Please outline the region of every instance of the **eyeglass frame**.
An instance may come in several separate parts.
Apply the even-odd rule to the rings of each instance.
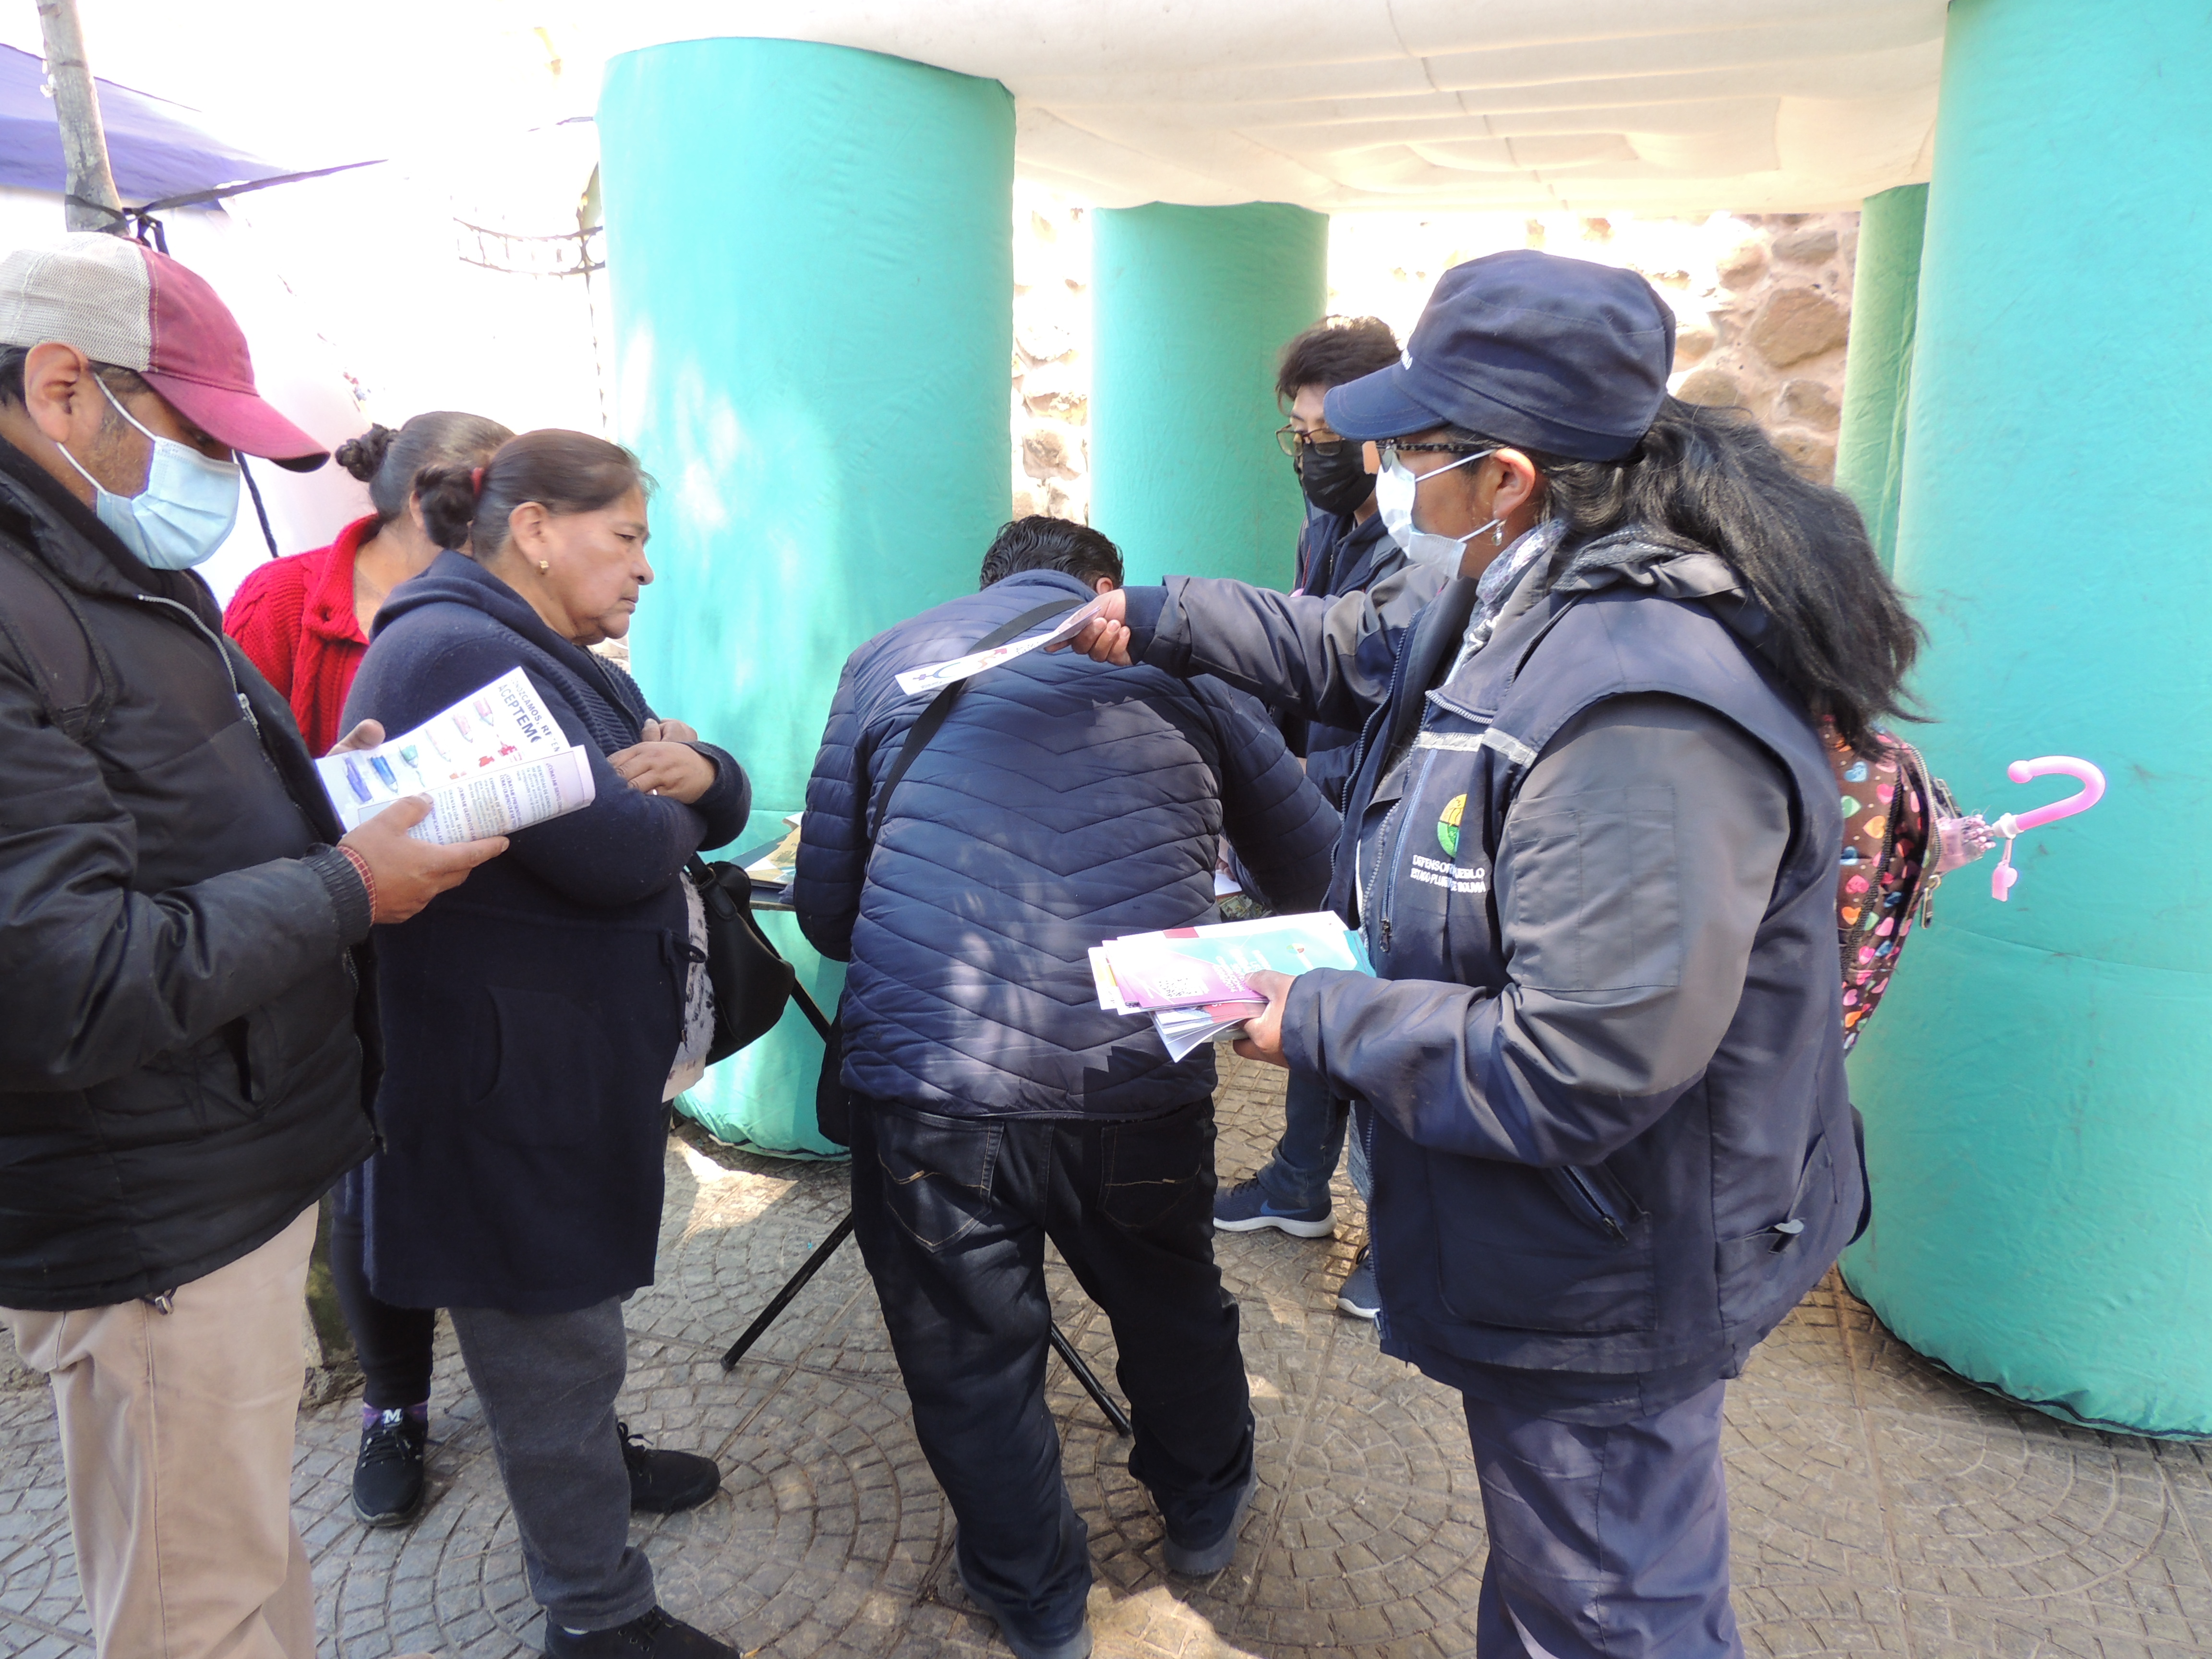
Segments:
[[[1396,453],[1444,453],[1471,456],[1494,454],[1499,447],[1453,441],[1407,442],[1395,440],[1376,441],[1379,460],[1387,467]]]
[[[1296,461],[1302,450],[1307,450],[1328,459],[1333,459],[1340,453],[1344,446],[1356,441],[1336,434],[1324,440],[1316,438],[1286,423],[1274,432],[1279,446],[1286,456]]]

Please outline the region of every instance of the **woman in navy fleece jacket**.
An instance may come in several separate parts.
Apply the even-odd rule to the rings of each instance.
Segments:
[[[509,441],[483,469],[426,471],[417,485],[427,526],[449,550],[386,604],[344,716],[406,731],[519,665],[592,768],[597,797],[587,808],[514,832],[508,852],[480,870],[465,903],[438,902],[378,939],[388,1064],[377,1110],[386,1146],[368,1168],[368,1271],[377,1295],[400,1306],[447,1307],[495,1441],[537,1599],[548,1608],[547,1651],[565,1656],[620,1650],[705,1656],[729,1650],[659,1613],[649,1565],[626,1541],[629,1507],[682,1508],[711,1495],[719,1476],[707,1459],[631,1449],[618,1432],[613,1402],[625,1367],[620,1298],[652,1280],[663,1188],[664,1094],[684,1032],[692,930],[682,869],[696,850],[730,842],[745,823],[750,789],[736,761],[678,721],[657,719],[627,675],[586,647],[626,633],[649,569],[645,480],[627,451],[581,434],[542,430]]]

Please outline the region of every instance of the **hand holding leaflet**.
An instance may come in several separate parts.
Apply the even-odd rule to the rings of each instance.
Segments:
[[[1105,595],[1080,607],[1056,623],[1030,635],[939,663],[906,671],[896,678],[902,692],[910,696],[938,690],[1041,648],[1053,647],[1076,636],[1097,617],[1110,595]]]
[[[1331,967],[1372,974],[1363,941],[1332,914],[1313,913],[1127,936],[1091,950],[1091,960],[1101,1006],[1126,1014],[1150,1012],[1171,1058],[1179,1060],[1201,1042],[1237,1035],[1272,1007],[1267,988],[1313,967]]]
[[[409,834],[416,840],[447,845],[505,834],[588,805],[596,793],[587,752],[569,744],[521,669],[514,669],[410,732],[368,749],[338,750],[314,763],[343,825],[349,831],[403,798],[427,800],[428,813]]]

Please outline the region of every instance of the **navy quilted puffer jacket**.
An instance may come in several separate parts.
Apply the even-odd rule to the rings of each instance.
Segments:
[[[900,693],[896,674],[959,654],[995,628],[1060,594],[1089,597],[1075,577],[1032,570],[927,611],[864,644],[846,664],[807,793],[794,897],[800,927],[823,955],[851,963],[842,1006],[848,1086],[867,1096],[949,1115],[1148,1117],[1206,1098],[1216,1082],[1211,1046],[1170,1062],[1149,1021],[1098,1008],[1086,951],[1111,936],[1218,920],[1212,881],[1218,837],[1226,834],[1269,901],[1281,909],[1312,909],[1325,892],[1339,817],[1304,775],[1259,703],[1210,679],[1181,680],[1153,668],[1106,669],[1071,655],[1034,653],[975,678],[897,787],[871,860],[866,825],[871,803],[930,696]]]

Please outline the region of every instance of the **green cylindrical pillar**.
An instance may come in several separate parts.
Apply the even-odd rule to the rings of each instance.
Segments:
[[[1092,523],[1121,545],[1132,583],[1156,581],[1169,573],[1232,576],[1278,587],[1290,585],[1304,509],[1295,478],[1273,434],[1282,422],[1273,388],[1281,346],[1322,316],[1327,295],[1328,217],[1302,208],[1273,204],[1195,207],[1158,204],[1098,212],[1093,226],[1095,365],[1091,403]]]
[[[652,702],[734,751],[754,781],[757,841],[799,808],[841,666],[855,645],[915,611],[975,587],[984,549],[1008,511],[1006,398],[1011,351],[1012,100],[1000,84],[850,48],[769,40],[723,38],[653,46],[610,61],[599,113],[622,435],[659,479],[650,555],[659,577],[638,611],[633,658]],[[811,1128],[819,1043],[793,1012],[775,1034],[713,1073],[697,1093],[714,1116],[765,1146],[820,1149]],[[840,974],[806,951],[787,917],[769,917],[771,935],[833,997]]]
[[[1865,199],[1862,210],[1835,482],[1859,505],[1885,568],[1893,567],[1904,462],[1928,187],[1915,184],[1894,188]]]
[[[2203,6],[2082,7],[2072,0],[1955,0],[1949,11],[1922,280],[1896,569],[1932,635],[1917,690],[1938,720],[1920,738],[1969,807],[2018,811],[2069,793],[2065,779],[2013,786],[2007,763],[2057,752],[2099,763],[2112,783],[2102,805],[2020,840],[2011,902],[1992,902],[1988,860],[1951,878],[1855,1060],[1875,1198],[1872,1233],[1845,1258],[1850,1281],[1903,1340],[1969,1377],[2059,1415],[2164,1435],[2212,1434],[2212,864],[2203,855],[2212,811],[2212,343],[2203,274],[2212,266],[2212,218],[2201,200],[2212,172],[2212,15]]]

